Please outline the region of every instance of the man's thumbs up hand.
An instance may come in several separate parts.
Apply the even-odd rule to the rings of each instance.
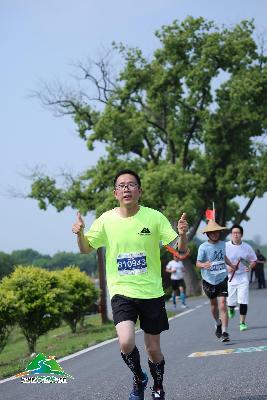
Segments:
[[[186,213],[183,213],[180,219],[179,219],[177,227],[179,235],[182,236],[186,234],[188,230],[188,224],[186,218]]]
[[[72,228],[72,232],[78,235],[79,235],[83,232],[85,225],[84,221],[79,211],[77,213],[77,219],[75,223],[73,224]]]

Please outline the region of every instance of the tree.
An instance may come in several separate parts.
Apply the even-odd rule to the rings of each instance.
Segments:
[[[35,261],[41,257],[41,255],[38,251],[32,250],[34,249],[28,248],[30,249],[16,250],[11,253],[11,255],[14,265],[31,265],[35,264]],[[45,256],[48,257],[50,256]]]
[[[14,265],[34,265],[38,267],[42,267],[51,270],[61,269],[67,266],[71,265],[75,265],[79,266],[82,271],[86,271],[88,275],[94,275],[97,269],[96,254],[95,252],[86,255],[84,254],[68,252],[58,252],[52,256],[48,255],[43,255],[32,249],[24,249],[22,250],[16,250],[11,253],[11,255],[1,252],[0,253],[0,279],[4,276],[10,274],[14,269]]]
[[[131,167],[140,173],[144,190],[143,204],[161,210],[174,224],[182,210],[187,212],[191,227],[189,234],[190,240],[194,237],[200,224],[205,218],[205,210],[215,201],[218,222],[223,225],[248,219],[248,211],[255,199],[264,195],[267,187],[267,173],[266,169],[267,153],[262,138],[266,131],[267,113],[267,59],[262,50],[258,49],[253,37],[254,27],[252,22],[244,21],[230,28],[219,28],[212,22],[199,18],[189,17],[180,23],[176,21],[155,33],[161,44],[150,59],[145,58],[141,50],[114,44],[114,48],[120,55],[124,64],[118,76],[112,80],[108,63],[105,58],[94,64],[100,70],[100,77],[86,65],[79,65],[86,83],[93,84],[89,91],[67,93],[61,87],[57,90],[48,89],[37,94],[45,106],[51,107],[60,115],[72,115],[80,137],[91,152],[98,141],[106,144],[106,155],[98,160],[97,165],[76,178],[64,173],[66,180],[64,188],[53,178],[40,173],[33,174],[31,192],[28,197],[36,199],[44,211],[50,203],[59,211],[69,206],[86,213],[93,210],[97,215],[115,205],[112,193],[114,171],[124,167]],[[247,198],[247,205],[242,210],[235,200],[238,195]],[[193,265],[188,267],[193,274]]]
[[[59,252],[54,255],[51,260],[50,267],[53,269],[61,269],[68,266],[73,265],[79,266],[81,270],[87,272],[88,275],[92,275],[96,270],[97,266],[96,265],[96,256],[95,252],[93,252],[87,255],[78,253],[64,252]]]
[[[0,353],[4,348],[11,330],[11,329],[15,322],[15,316],[17,311],[15,301],[15,296],[13,291],[6,291],[2,289],[2,285],[0,283]]]
[[[86,314],[90,312],[93,305],[97,299],[99,294],[93,283],[89,277],[87,276],[85,272],[81,272],[79,268],[75,266],[70,266],[57,273],[60,277],[62,289],[64,290],[65,296],[64,305],[63,309],[62,316],[65,321],[70,327],[72,332],[75,333],[77,328],[77,324],[83,319]]]
[[[0,252],[0,280],[5,276],[9,274],[14,270],[13,265],[13,260],[11,256],[10,255],[3,252]]]
[[[50,272],[38,267],[30,266],[18,266],[12,274],[2,280],[1,286],[1,290],[8,296],[14,295],[14,304],[17,310],[15,320],[20,327],[27,341],[30,354],[35,352],[37,339],[51,329],[59,326],[61,319],[61,311],[64,300],[64,292],[60,287],[59,279],[55,272]]]

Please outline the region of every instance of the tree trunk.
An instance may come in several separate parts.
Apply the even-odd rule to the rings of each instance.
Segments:
[[[29,352],[30,356],[32,353],[35,353],[36,347],[37,338],[34,336],[35,337],[29,336],[27,337],[26,337],[28,345]]]
[[[85,320],[85,316],[83,315],[80,319],[79,323],[81,328],[83,329],[84,328]]]
[[[201,287],[201,281],[198,276],[196,272],[193,264],[189,257],[183,261],[183,262],[185,269],[184,276],[186,287],[186,292],[187,296],[194,296],[201,295],[202,292]]]
[[[105,272],[105,263],[104,259],[103,248],[99,248],[97,251],[98,261],[99,282],[100,288],[100,308],[102,323],[103,324],[107,323],[109,321],[107,313],[107,308],[106,304],[107,300],[106,283]]]
[[[76,319],[69,322],[69,323],[71,330],[72,333],[76,333],[77,327],[77,323]]]

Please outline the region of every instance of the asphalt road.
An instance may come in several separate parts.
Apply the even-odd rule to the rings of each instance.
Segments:
[[[162,333],[162,349],[166,359],[165,382],[166,400],[260,400],[267,399],[267,289],[258,290],[252,289],[250,295],[250,302],[247,320],[250,329],[244,332],[239,332],[238,315],[230,322],[229,331],[231,339],[231,343],[222,343],[214,336],[214,327],[206,297],[189,300],[189,308],[185,310],[178,310],[177,316],[170,321],[170,331]],[[128,396],[131,389],[131,375],[119,356],[118,344],[116,340],[101,347],[64,361],[58,360],[64,370],[75,378],[64,384],[22,384],[19,379],[2,382],[0,386],[0,400],[109,400],[128,400]],[[141,354],[143,368],[148,370],[146,357],[143,350],[143,332],[136,334],[137,344]],[[217,350],[237,351],[233,353],[203,356],[203,352],[211,352]],[[150,399],[150,391],[147,387],[145,399]],[[199,357],[188,357],[194,353],[198,353]],[[152,385],[152,379],[148,384]]]

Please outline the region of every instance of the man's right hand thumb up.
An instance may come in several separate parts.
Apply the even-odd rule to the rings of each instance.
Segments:
[[[75,223],[73,224],[72,228],[72,232],[78,235],[82,233],[84,233],[83,232],[85,225],[84,221],[79,211],[77,213],[77,218]]]

